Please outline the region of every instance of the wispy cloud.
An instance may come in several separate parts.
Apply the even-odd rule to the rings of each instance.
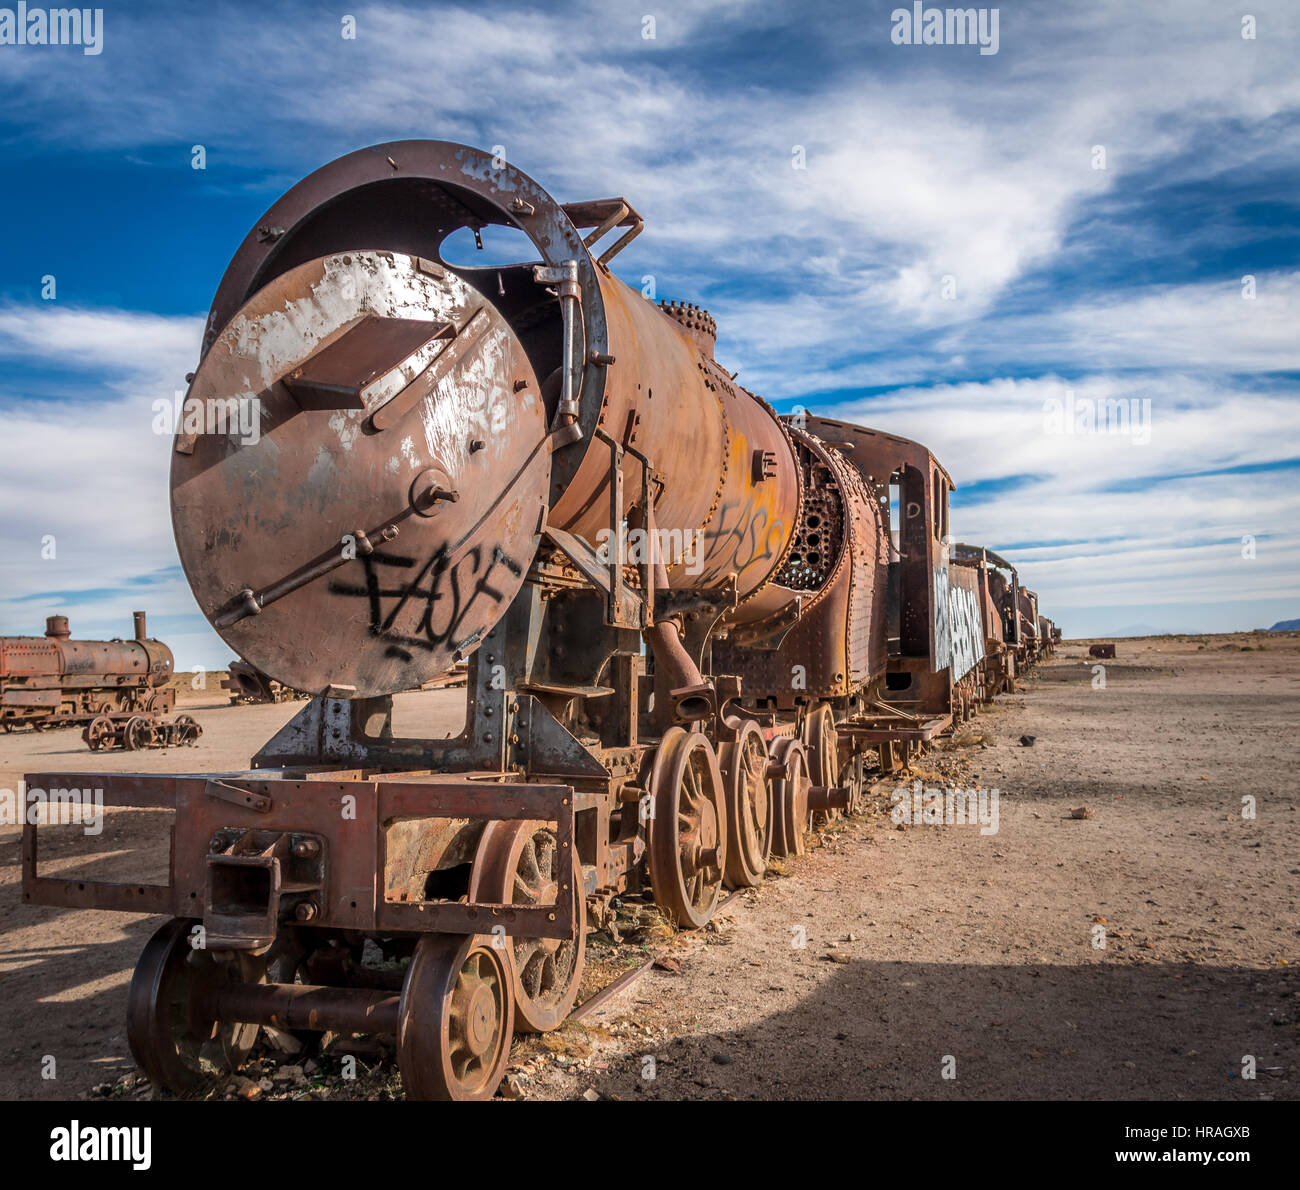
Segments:
[[[647,231],[618,262],[629,278],[653,275],[660,295],[705,302],[719,319],[719,355],[764,395],[858,418],[930,443],[972,497],[959,503],[962,535],[996,543],[1071,542],[1062,552],[1025,551],[1045,598],[1081,608],[1183,599],[1293,598],[1278,562],[1294,563],[1287,462],[1294,459],[1300,263],[1283,236],[1297,224],[1300,12],[1287,2],[1251,4],[1258,36],[1243,40],[1240,15],[1210,0],[1171,5],[1030,3],[1002,9],[998,55],[889,43],[891,3],[794,5],[763,0],[636,5],[590,1],[557,13],[509,3],[368,6],[356,11],[356,40],[341,37],[341,13],[305,4],[109,9],[102,56],[0,55],[5,154],[21,162],[46,154],[116,154],[161,168],[206,145],[205,186],[240,203],[260,190],[266,198],[329,157],[367,143],[420,135],[498,146],[563,200],[623,193],[647,216]],[[37,515],[75,536],[82,524],[74,498],[39,469],[55,441],[64,470],[94,470],[106,496],[85,517],[105,546],[78,577],[90,589],[175,562],[166,525],[165,444],[136,436],[145,396],[169,395],[194,363],[195,321],[121,310],[0,306],[0,361],[12,369],[0,392],[7,421],[5,500],[42,492]],[[1083,399],[1150,399],[1153,431],[1148,445],[1044,435],[1041,405],[1068,387]],[[1270,535],[1253,568],[1238,569],[1215,552],[1250,531]],[[26,562],[5,572],[11,592],[31,594],[47,576]],[[10,516],[4,545],[31,536],[26,520]],[[174,283],[175,261],[157,262],[159,288]],[[1244,273],[1257,276],[1255,300],[1241,298]]]
[[[0,310],[0,359],[35,361],[88,374],[74,400],[49,400],[0,380],[5,426],[0,454],[0,504],[9,514],[0,519],[0,554],[4,559],[0,622],[9,633],[40,634],[45,616],[58,612],[72,616],[79,634],[124,635],[129,629],[129,611],[141,606],[153,613],[153,626],[193,624],[197,611],[178,563],[171,533],[168,484],[171,438],[155,432],[154,401],[171,398],[196,360],[203,320],[162,318],[137,313],[45,308]],[[210,664],[221,658],[206,632],[194,658]]]
[[[203,323],[202,318],[173,318],[132,311],[75,308],[51,304],[36,306],[0,306],[0,358],[35,360],[73,370],[103,374],[129,384],[177,383],[197,363]]]

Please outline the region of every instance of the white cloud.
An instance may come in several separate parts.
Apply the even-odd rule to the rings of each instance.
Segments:
[[[889,44],[889,6],[798,17],[787,5],[721,2],[655,5],[656,39],[642,38],[642,9],[589,2],[565,12],[387,5],[362,10],[355,42],[341,39],[338,14],[311,6],[250,23],[221,10],[172,22],[120,13],[104,69],[8,57],[46,137],[71,144],[162,146],[181,154],[196,140],[210,147],[209,184],[220,185],[222,164],[317,163],[320,150],[415,134],[498,145],[564,199],[622,192],[649,217],[650,229],[628,260],[653,260],[699,285],[726,275],[799,277],[799,288],[849,302],[863,315],[922,327],[970,318],[1061,247],[1063,231],[1081,204],[1161,161],[1172,177],[1228,172],[1264,153],[1282,155],[1297,144],[1294,125],[1281,125],[1262,143],[1233,125],[1269,119],[1300,104],[1293,52],[1297,19],[1289,4],[1256,4],[1261,37],[1243,42],[1236,17],[1209,0],[1159,11],[1122,4],[1089,5],[1086,12],[1032,4],[1004,12],[1001,53],[984,58]],[[810,79],[794,45],[769,68],[740,79],[726,56],[822,29],[811,55],[831,61],[822,77]],[[955,276],[963,301],[944,302],[937,291],[944,275]],[[801,274],[810,255],[822,261],[826,287]],[[1092,170],[1091,151],[1099,143],[1107,149],[1107,169]],[[714,70],[689,57],[707,47],[717,55]],[[790,168],[795,144],[807,150],[807,170]]]
[[[138,382],[183,385],[183,376],[197,364],[203,320],[107,309],[73,308],[54,305],[0,307],[0,357],[25,358],[64,368],[112,374]]]
[[[1246,299],[1240,275],[1210,282],[1145,288],[1108,297],[1099,297],[1036,315],[999,319],[991,325],[970,325],[955,329],[938,344],[943,351],[964,350],[983,360],[1015,358],[1022,364],[1074,358],[1089,368],[1128,368],[1209,369],[1219,374],[1300,370],[1300,272],[1267,271],[1255,274],[1255,298]]]
[[[141,606],[150,612],[154,632],[167,622],[193,621],[198,614],[178,564],[171,532],[168,487],[171,438],[154,432],[154,400],[171,398],[196,360],[202,319],[167,318],[129,312],[45,307],[0,309],[0,357],[91,372],[78,401],[53,401],[14,391],[12,380],[0,389],[5,428],[0,440],[0,505],[10,513],[0,521],[0,556],[4,558],[0,616],[5,633],[39,636],[47,614],[68,613],[78,636],[128,635],[131,611]],[[227,652],[211,637],[201,660],[214,664]],[[47,537],[53,537],[54,558],[43,557]]]
[[[1216,383],[1195,373],[1164,373],[1140,379],[1102,374],[1067,384],[1056,376],[898,390],[878,398],[812,410],[924,441],[957,480],[951,524],[957,538],[1008,552],[1048,607],[1090,611],[1110,606],[1164,606],[1300,598],[1300,499],[1295,469],[1278,466],[1300,458],[1300,426],[1294,399]],[[1150,440],[1115,433],[1057,433],[1047,401],[1064,401],[1067,393],[1101,414],[1107,401],[1150,400]],[[1254,537],[1253,558],[1243,554],[1243,541]],[[985,492],[962,489],[1009,480]]]
[[[900,389],[868,400],[830,405],[808,403],[812,412],[871,425],[927,443],[961,485],[1032,475],[1052,484],[1061,497],[1174,475],[1276,463],[1300,457],[1300,423],[1293,398],[1219,384],[1194,373],[1169,372],[1135,378],[1103,374],[1068,382],[1056,376]],[[1146,432],[1057,432],[1054,411],[1071,399],[1077,411],[1087,407],[1104,417],[1108,402],[1123,401],[1133,427],[1141,421]],[[1131,407],[1131,401],[1149,401],[1149,406]]]
[[[497,145],[563,201],[622,193],[647,217],[647,231],[620,260],[630,277],[656,274],[660,296],[705,302],[720,319],[719,356],[764,396],[818,405],[816,393],[927,381],[956,369],[985,382],[905,389],[840,412],[930,444],[961,484],[1034,475],[1015,497],[957,498],[963,534],[994,541],[1086,542],[1028,555],[1062,605],[1293,596],[1295,509],[1285,471],[1197,479],[1195,471],[1262,466],[1298,456],[1293,391],[1233,380],[1232,375],[1296,370],[1300,275],[1261,266],[1257,300],[1242,301],[1239,277],[1108,291],[1084,285],[1067,304],[1039,284],[1040,310],[999,318],[999,302],[1030,306],[1021,288],[1031,276],[1099,250],[1141,252],[1158,263],[1217,241],[1213,225],[1174,234],[1124,224],[1124,185],[1209,183],[1287,167],[1296,158],[1300,13],[1288,2],[1252,4],[1260,36],[1243,42],[1239,15],[1210,0],[1172,6],[1027,4],[1002,10],[1001,51],[994,57],[888,44],[890,5],[801,9],[771,2],[655,3],[656,39],[642,38],[642,7],[591,2],[565,12],[384,4],[360,10],[356,42],[340,39],[338,14],[309,5],[248,20],[225,9],[159,15],[111,11],[102,58],[4,55],[0,85],[15,96],[6,117],[38,131],[42,144],[186,160],[192,143],[209,146],[208,186],[235,189],[280,184],[349,147],[412,135]],[[175,561],[165,512],[166,441],[148,435],[148,401],[171,393],[194,363],[198,321],[131,313],[0,308],[0,356],[88,374],[101,397],[71,407],[10,390],[0,494],[17,515],[2,529],[10,591],[112,586]],[[1042,433],[1042,401],[1064,389],[1060,370],[1082,399],[1150,398],[1154,417],[1150,445]],[[76,583],[52,583],[28,555],[33,524],[49,523],[76,546]],[[1274,533],[1249,570],[1232,565],[1230,544],[1244,532]],[[1068,240],[1084,214],[1097,218],[1084,244]],[[791,169],[792,146],[806,149],[807,169]],[[939,295],[946,275],[956,279],[957,301]],[[1091,169],[1095,145],[1106,148],[1106,170]]]

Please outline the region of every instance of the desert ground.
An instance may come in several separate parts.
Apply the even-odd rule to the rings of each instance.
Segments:
[[[589,940],[584,997],[650,958],[657,965],[587,1017],[544,1037],[516,1040],[504,1098],[1057,1099],[1295,1099],[1300,1088],[1300,796],[1294,770],[1300,714],[1300,633],[1125,639],[1099,672],[1084,642],[1066,642],[1037,672],[915,763],[907,777],[877,784],[864,812],[817,837],[808,855],[776,865],[761,888],[733,898],[703,932],[673,934],[655,915],[632,903]],[[134,1070],[123,1027],[132,964],[160,918],[23,906],[19,897],[19,830],[0,826],[0,977],[6,1021],[0,1040],[0,1097],[8,1099],[145,1098],[156,1094]],[[214,771],[235,769],[302,704],[230,708],[210,675],[208,692],[183,688],[181,707],[201,721],[205,735],[194,749],[91,755],[75,729],[0,736],[0,787],[13,788],[24,771]],[[387,1098],[401,1093],[386,1041],[329,1038],[314,1055],[263,1044],[245,1073],[213,1093],[238,1098]],[[997,833],[970,824],[914,825],[892,821],[890,794],[917,780],[925,787],[998,790]],[[112,814],[83,869],[107,876],[159,869],[167,852],[148,813]],[[399,732],[447,734],[463,721],[463,689],[398,696]],[[361,1078],[339,1078],[343,1053],[358,1055]],[[51,871],[73,862],[54,851]]]

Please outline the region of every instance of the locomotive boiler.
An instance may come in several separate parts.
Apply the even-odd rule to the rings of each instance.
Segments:
[[[617,896],[651,899],[681,929],[709,922],[724,889],[756,886],[771,855],[801,852],[807,831],[856,808],[871,765],[892,768],[970,708],[985,647],[977,589],[949,565],[948,475],[923,445],[846,423],[777,413],[714,360],[715,322],[692,303],[653,303],[614,277],[609,263],[643,226],[625,198],[561,204],[514,166],[465,145],[407,140],[353,153],[316,171],[272,206],[237,250],[215,296],[172,456],[171,501],[178,552],[200,608],[232,649],[269,678],[314,697],[238,774],[95,776],[107,803],[176,809],[168,883],[128,887],[39,875],[34,830],[24,854],[24,895],[31,901],[168,914],[138,963],[129,996],[128,1033],[136,1058],[156,1082],[183,1094],[244,1060],[260,1025],[392,1034],[409,1097],[486,1098],[501,1081],[513,1032],[555,1029],[573,1009],[582,975],[587,915]],[[449,740],[395,733],[391,697],[445,673],[469,658],[465,729]],[[440,248],[455,231],[491,225],[523,231],[534,259],[474,269],[448,263]],[[260,433],[204,432],[210,409],[253,409]],[[366,940],[405,964],[387,987],[359,959]]]
[[[135,611],[133,640],[87,641],[73,640],[67,617],[58,614],[48,618],[44,637],[0,637],[0,721],[7,732],[21,725],[40,730],[47,726],[81,724],[100,716],[118,716],[148,712],[169,713],[174,705],[175,691],[165,688],[173,672],[174,658],[166,644],[148,637],[145,611]]]

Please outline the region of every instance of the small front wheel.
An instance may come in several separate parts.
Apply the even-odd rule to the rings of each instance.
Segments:
[[[265,980],[264,964],[248,955],[217,959],[207,950],[193,945],[195,919],[175,918],[164,923],[151,938],[135,967],[128,996],[127,1035],[132,1054],[153,1083],[179,1095],[196,1093],[241,1067],[256,1041],[260,1027],[255,1024],[222,1023],[207,1017],[204,1006],[211,1002],[214,991],[225,983],[257,983]]]
[[[513,977],[510,948],[480,936],[428,934],[418,940],[404,982],[399,1008],[398,1061],[407,1098],[421,1100],[486,1100],[492,1097],[504,1076],[514,1027]]]

